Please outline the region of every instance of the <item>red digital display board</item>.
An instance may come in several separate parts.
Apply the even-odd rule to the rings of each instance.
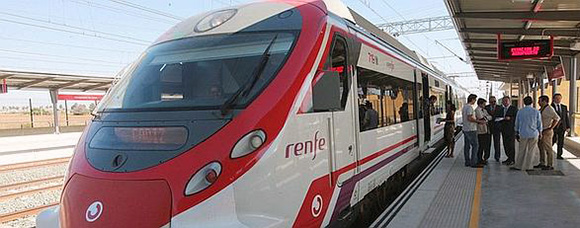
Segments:
[[[91,101],[100,100],[102,99],[104,95],[99,95],[77,94],[58,94],[58,100],[74,100]]]
[[[498,59],[501,60],[526,59],[545,58],[553,56],[553,40],[551,39],[549,40],[529,40],[513,42],[503,42],[500,40],[498,40]]]

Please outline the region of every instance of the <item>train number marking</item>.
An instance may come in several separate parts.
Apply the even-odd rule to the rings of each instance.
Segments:
[[[95,201],[87,208],[85,216],[86,216],[86,221],[89,222],[93,222],[97,220],[101,215],[103,211],[103,204],[100,202],[99,201]]]
[[[287,145],[285,151],[285,158],[289,158],[292,154],[297,157],[305,155],[312,153],[313,155],[312,159],[313,161],[316,157],[318,151],[321,151],[326,149],[326,139],[323,137],[319,138],[318,133],[319,135],[319,131],[316,131],[312,140],[308,140],[303,142],[292,143]]]
[[[320,195],[316,195],[313,200],[312,203],[311,212],[313,216],[314,217],[318,217],[320,214],[322,210],[323,204],[323,200],[321,196]]]

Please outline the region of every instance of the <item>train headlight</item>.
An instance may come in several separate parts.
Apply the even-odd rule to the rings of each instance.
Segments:
[[[255,130],[243,136],[236,144],[232,149],[230,157],[234,159],[237,158],[242,157],[253,152],[262,146],[266,139],[266,135],[264,131],[262,130]]]
[[[189,181],[185,189],[185,195],[189,196],[199,192],[207,188],[217,181],[218,178],[221,173],[222,168],[220,162],[215,161],[206,165],[195,173]]]
[[[215,28],[223,24],[229,20],[237,13],[237,9],[226,9],[228,10],[223,10],[215,12],[207,16],[198,22],[195,28],[196,33],[197,32],[205,32]]]

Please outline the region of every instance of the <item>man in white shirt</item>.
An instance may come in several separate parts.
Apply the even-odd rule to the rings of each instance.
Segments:
[[[477,124],[485,124],[486,122],[477,119],[473,107],[478,96],[474,94],[470,94],[467,99],[468,104],[464,105],[462,110],[463,126],[462,130],[464,134],[464,152],[465,166],[470,166],[475,168],[482,167],[482,165],[478,163],[478,155],[477,157],[479,146],[478,142],[477,129]]]
[[[542,138],[539,142],[540,156],[540,165],[533,167],[536,168],[541,168],[544,170],[553,170],[553,158],[552,139],[554,134],[553,130],[556,126],[560,120],[560,118],[556,112],[549,104],[549,97],[544,95],[539,97],[542,126],[543,126],[541,134],[542,134]]]

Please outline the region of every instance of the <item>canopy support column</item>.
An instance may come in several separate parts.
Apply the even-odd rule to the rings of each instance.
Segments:
[[[557,79],[555,79],[551,81],[552,87],[552,98],[557,92]]]
[[[546,74],[544,71],[541,75],[540,73],[539,83],[538,81],[538,86],[540,86],[540,95],[545,95],[545,90],[544,79]]]
[[[540,84],[538,83],[533,83],[533,85],[536,85],[532,87],[532,91],[533,105],[534,108],[537,108],[537,98],[538,86],[540,86]],[[532,82],[536,82],[537,80],[537,78],[533,79],[532,78]]]
[[[59,134],[60,132],[59,125],[59,121],[58,102],[58,89],[50,89],[49,91],[53,108],[54,126],[54,132],[55,134]]]
[[[580,54],[577,54],[577,55],[571,58],[571,62],[570,66],[571,70],[570,79],[569,106],[569,110],[570,126],[571,129],[569,133],[569,136],[576,136],[575,127],[575,115],[577,107],[577,100],[578,98],[576,81],[577,82],[579,72],[578,71],[580,67],[579,64],[578,59],[580,58]]]
[[[518,108],[520,108],[520,109],[524,106],[523,103],[523,96],[525,95],[524,88],[523,80],[518,80]]]

